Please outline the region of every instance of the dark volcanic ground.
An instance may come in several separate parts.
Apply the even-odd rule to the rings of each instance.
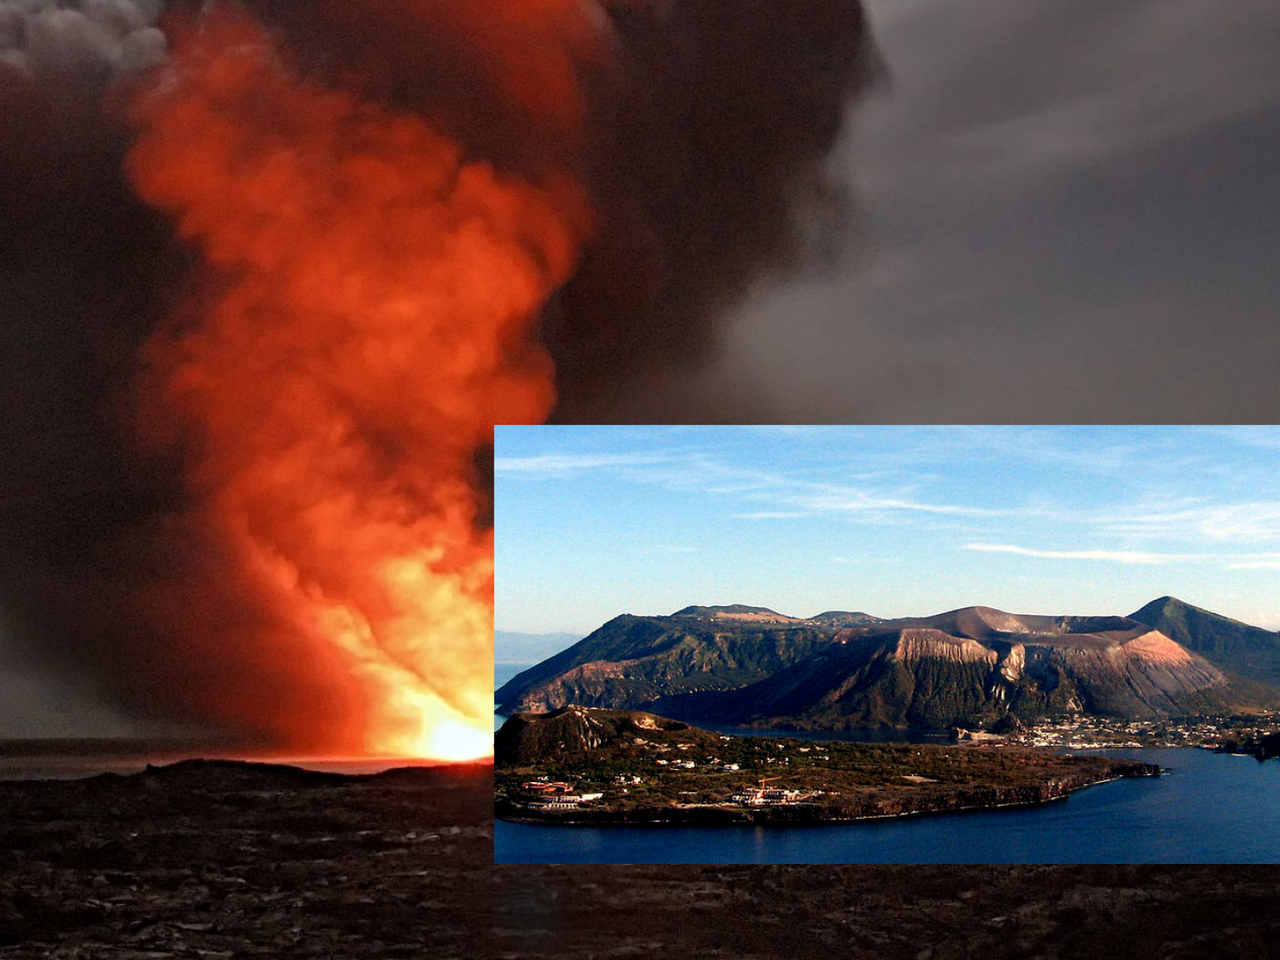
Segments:
[[[1280,939],[1278,867],[493,867],[491,767],[398,771],[371,777],[348,777],[248,764],[189,762],[130,777],[109,776],[74,782],[0,783],[0,958],[342,957],[519,958],[826,958],[835,956],[927,960],[1057,957],[1146,960],[1267,956]]]
[[[1065,958],[1092,960],[1215,960],[1275,956],[1280,920],[1274,908],[1280,884],[1280,871],[1272,867],[985,867],[981,866],[559,867],[527,868],[508,866],[499,869],[496,938],[499,958],[638,957],[770,960],[827,960],[837,957],[925,960]]]
[[[492,856],[492,767],[419,768],[355,777],[224,761],[189,761],[131,776],[106,775],[82,781],[0,782],[0,957],[420,957],[474,956],[475,935],[489,927]]]

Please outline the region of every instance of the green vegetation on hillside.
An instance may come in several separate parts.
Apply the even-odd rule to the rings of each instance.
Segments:
[[[1131,615],[1132,619],[1148,625],[1211,661],[1223,669],[1244,678],[1280,687],[1280,632],[1270,631],[1216,614],[1168,596],[1151,602]]]
[[[1250,712],[1280,705],[1280,690],[1222,671],[1213,660],[1240,665],[1255,679],[1271,668],[1280,679],[1280,637],[1166,599],[1147,606],[1134,617],[1016,615],[985,607],[962,608],[929,617],[888,620],[835,612],[808,619],[792,618],[760,606],[687,607],[670,617],[617,616],[572,647],[514,678],[495,694],[502,713],[550,711],[571,704],[654,712],[695,722],[715,722],[771,728],[815,729],[991,727],[1080,714],[1129,719]],[[1167,635],[1138,618],[1145,613],[1171,630]]]

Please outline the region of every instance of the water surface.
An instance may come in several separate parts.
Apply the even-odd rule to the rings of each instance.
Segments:
[[[1280,830],[1276,830],[1276,811],[1280,796],[1280,764],[1192,749],[1094,750],[1108,756],[1136,758],[1171,769],[1166,777],[1116,780],[1081,790],[1062,800],[1036,807],[809,826],[637,827],[586,827],[496,823],[494,860],[499,863],[1247,863],[1280,862]]]

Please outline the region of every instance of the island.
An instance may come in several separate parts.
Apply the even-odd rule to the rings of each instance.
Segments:
[[[823,741],[775,736],[729,736],[649,713],[570,705],[546,714],[518,714],[509,718],[495,736],[495,816],[510,821],[567,824],[797,824],[855,820],[1038,804],[1062,798],[1077,789],[1118,778],[1157,776],[1163,771],[1155,764],[973,742],[965,745]]]

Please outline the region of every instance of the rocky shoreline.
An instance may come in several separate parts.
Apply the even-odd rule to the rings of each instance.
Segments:
[[[1280,757],[1280,732],[1265,733],[1255,732],[1246,735],[1238,740],[1231,738],[1226,739],[1216,748],[1214,752],[1244,755],[1251,755],[1261,762],[1270,759]]]
[[[885,744],[726,735],[647,713],[572,706],[547,714],[521,714],[509,718],[495,736],[495,815],[500,819],[534,823],[602,825],[818,824],[1044,804],[1091,785],[1117,778],[1160,776],[1160,766],[1129,759],[1061,754],[1046,750],[983,745]]]
[[[694,826],[743,825],[804,825],[853,822],[935,814],[1034,806],[1063,799],[1080,789],[1121,778],[1160,776],[1163,771],[1158,765],[1133,761],[1106,761],[1110,766],[1101,773],[1082,773],[1060,777],[1046,783],[931,790],[910,798],[871,795],[819,803],[801,803],[754,806],[719,804],[658,805],[626,809],[590,807],[562,810],[533,808],[500,796],[495,801],[495,817],[513,822],[591,826],[633,825]]]

